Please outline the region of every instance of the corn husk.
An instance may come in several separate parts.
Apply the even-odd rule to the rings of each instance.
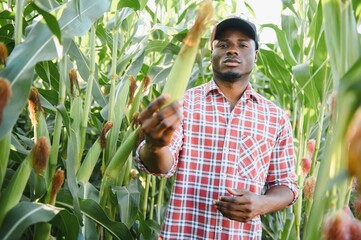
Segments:
[[[202,34],[206,29],[209,23],[212,22],[212,18],[214,14],[214,12],[211,1],[206,0],[200,3],[198,15],[193,26],[188,33],[184,40],[180,51],[176,58],[173,66],[169,75],[165,86],[161,94],[166,94],[170,95],[170,103],[181,98],[187,88],[191,73],[196,57],[200,41]]]

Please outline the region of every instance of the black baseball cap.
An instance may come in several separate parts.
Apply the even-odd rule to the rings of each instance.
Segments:
[[[241,32],[245,34],[256,42],[255,43],[256,49],[258,49],[258,39],[257,30],[255,24],[252,23],[246,20],[239,17],[230,17],[218,23],[213,29],[211,35],[210,43],[212,49],[212,44],[214,40],[218,39],[222,32],[230,28],[237,29]]]

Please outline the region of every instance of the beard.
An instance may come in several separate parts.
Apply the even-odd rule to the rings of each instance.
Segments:
[[[215,75],[220,79],[227,82],[235,82],[241,78],[242,76],[242,74],[238,72],[231,71],[221,72],[214,69],[213,70]]]

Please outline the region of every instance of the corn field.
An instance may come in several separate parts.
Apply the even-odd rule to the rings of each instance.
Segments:
[[[166,83],[177,80],[170,72],[198,13],[201,1],[169,0],[7,0],[0,2],[0,239],[157,239],[172,187],[173,179],[152,176],[138,170],[134,161],[135,151],[142,138],[136,115],[154,99],[165,92]],[[295,205],[281,211],[262,216],[263,239],[361,239],[361,188],[357,183],[361,178],[361,2],[357,0],[283,0],[280,26],[267,22],[259,26],[259,31],[272,30],[277,40],[273,43],[261,43],[256,67],[252,76],[252,85],[257,91],[270,99],[289,113],[294,132],[296,153],[295,157],[300,195]],[[182,81],[184,90],[210,81],[212,77],[209,41],[211,26],[221,19],[230,15],[257,18],[248,1],[227,0],[213,0],[214,16],[201,36],[186,81]]]

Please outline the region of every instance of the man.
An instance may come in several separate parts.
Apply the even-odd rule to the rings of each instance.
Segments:
[[[201,86],[196,87],[187,91],[182,101],[176,101],[165,107],[161,108],[168,101],[169,96],[161,96],[151,103],[138,117],[145,135],[145,140],[139,147],[137,160],[141,169],[156,175],[171,176],[177,171],[175,182],[161,234],[162,239],[261,239],[262,233],[260,215],[283,209],[296,201],[298,193],[294,168],[294,155],[292,131],[287,115],[277,106],[254,91],[249,81],[251,72],[257,59],[258,49],[257,33],[254,24],[240,18],[234,17],[220,22],[214,29],[211,35],[213,80]]]

